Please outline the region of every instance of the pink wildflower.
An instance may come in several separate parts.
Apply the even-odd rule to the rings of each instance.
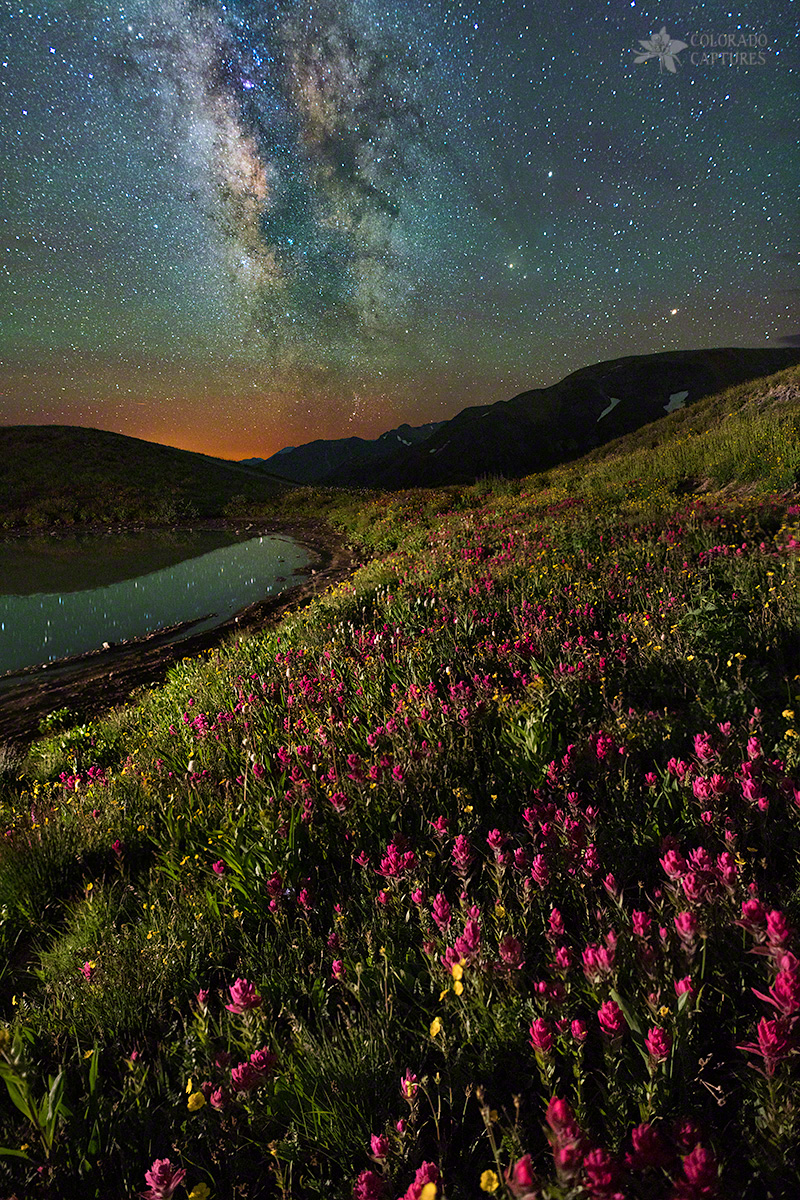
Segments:
[[[773,910],[766,914],[766,927],[768,940],[771,947],[781,947],[787,945],[791,939],[793,931],[782,912],[778,910]]]
[[[621,1036],[626,1027],[624,1015],[614,1000],[607,1000],[598,1011],[598,1020],[604,1033],[612,1040]]]
[[[670,848],[660,860],[663,869],[670,879],[675,880],[679,879],[688,869],[688,864],[685,858],[677,851]]]
[[[546,887],[550,881],[550,870],[546,859],[544,855],[540,853],[534,856],[532,861],[530,874],[535,883],[542,888]]]
[[[635,935],[641,938],[646,938],[649,934],[652,922],[645,912],[634,910],[632,913],[632,928]]]
[[[769,1020],[763,1017],[759,1022],[757,1030],[757,1044],[752,1043],[736,1047],[748,1052],[758,1054],[764,1061],[764,1065],[767,1076],[773,1076],[777,1065],[786,1057],[790,1050],[790,1045],[785,1035],[784,1023],[780,1020]]]
[[[581,1165],[585,1141],[581,1130],[568,1103],[554,1096],[548,1105],[546,1120],[553,1133],[551,1140],[555,1165],[560,1180],[569,1181],[574,1177]]]
[[[471,919],[466,922],[463,934],[454,942],[454,948],[460,957],[468,961],[473,961],[477,956],[480,948],[481,932],[477,920]]]
[[[717,1165],[712,1152],[698,1144],[686,1157],[683,1162],[683,1172],[684,1178],[676,1183],[672,1196],[673,1200],[699,1200],[716,1195],[718,1175]]]
[[[353,1187],[353,1200],[380,1200],[386,1193],[386,1183],[383,1177],[367,1168],[360,1173]]]
[[[530,1042],[536,1052],[546,1056],[552,1051],[554,1040],[550,1027],[547,1021],[540,1018],[534,1020],[529,1029]]]
[[[634,1128],[631,1133],[632,1145],[632,1150],[625,1155],[625,1162],[628,1167],[638,1170],[643,1170],[650,1167],[662,1168],[667,1166],[671,1156],[658,1130],[647,1122]]]
[[[403,1096],[409,1101],[413,1100],[417,1093],[418,1089],[418,1083],[417,1076],[407,1069],[405,1074],[401,1079],[401,1091]]]
[[[517,1200],[532,1200],[532,1190],[535,1186],[537,1181],[530,1154],[526,1154],[520,1159],[507,1169],[505,1180],[507,1185]]]
[[[260,1006],[262,1002],[261,996],[257,994],[254,985],[243,978],[239,978],[229,988],[231,1001],[225,1006],[228,1011],[237,1015]]]
[[[584,1157],[583,1166],[586,1176],[587,1189],[591,1197],[604,1198],[608,1196],[619,1174],[619,1165],[606,1150],[598,1147],[589,1151]]]
[[[429,1183],[440,1184],[440,1177],[438,1168],[435,1163],[426,1161],[418,1168],[413,1182],[406,1191],[402,1200],[418,1200],[425,1185]]]
[[[350,802],[347,796],[340,791],[336,791],[329,796],[329,800],[335,811],[339,814],[343,814],[348,809]]]
[[[429,822],[433,830],[435,836],[440,840],[447,835],[449,827],[449,822],[445,817],[441,816],[440,817]]]
[[[568,1140],[577,1141],[581,1136],[581,1130],[575,1119],[574,1114],[568,1102],[557,1097],[553,1097],[549,1102],[546,1114],[546,1120],[557,1140],[562,1141]]]
[[[473,860],[473,854],[468,839],[463,835],[458,835],[455,839],[452,855],[452,859],[457,871],[462,875],[467,873]]]
[[[432,913],[434,921],[442,932],[449,926],[452,914],[450,905],[444,894],[440,893],[435,896],[432,907]]]
[[[694,748],[696,757],[703,763],[709,762],[715,758],[716,754],[710,734],[706,732],[694,736]]]
[[[259,1085],[263,1080],[261,1073],[249,1062],[244,1062],[231,1069],[231,1084],[235,1092],[249,1092]]]
[[[561,912],[557,908],[552,908],[549,918],[549,932],[555,937],[565,935],[565,928]]]
[[[390,1145],[388,1139],[383,1135],[372,1134],[371,1139],[371,1152],[376,1159],[384,1159],[389,1155]]]
[[[520,969],[523,965],[522,946],[518,939],[510,935],[501,940],[498,948],[501,960],[505,966],[514,969]]]
[[[668,1058],[672,1044],[672,1039],[670,1035],[659,1027],[654,1026],[649,1032],[645,1040],[645,1044],[652,1063],[657,1064],[664,1062]]]
[[[754,932],[764,928],[766,919],[766,911],[761,901],[756,898],[751,898],[742,902],[741,911],[741,919],[739,923],[744,927]]]
[[[683,942],[687,945],[693,943],[696,937],[698,925],[697,920],[693,913],[686,911],[677,914],[674,920],[675,929]]]
[[[277,1063],[277,1057],[268,1047],[263,1047],[251,1053],[250,1060],[250,1064],[256,1072],[264,1079],[273,1071]]]
[[[562,971],[568,971],[572,964],[573,958],[573,954],[569,947],[565,945],[558,946],[555,956],[555,966]]]
[[[156,1159],[150,1168],[145,1174],[145,1180],[148,1185],[148,1190],[142,1194],[145,1200],[171,1200],[175,1190],[183,1181],[186,1174],[185,1170],[178,1168],[173,1168],[169,1159]]]
[[[781,955],[779,963],[781,967],[769,992],[769,997],[764,997],[758,992],[759,998],[766,999],[771,1003],[785,1016],[792,1016],[800,1011],[800,972],[796,958],[790,954]]]

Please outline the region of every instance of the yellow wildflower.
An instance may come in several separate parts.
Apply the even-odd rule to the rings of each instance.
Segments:
[[[458,997],[463,993],[464,987],[463,983],[459,980],[454,983],[453,990]]]
[[[419,1200],[436,1200],[437,1192],[437,1185],[432,1182],[427,1182],[421,1190]]]
[[[190,1112],[196,1112],[202,1109],[206,1102],[205,1097],[201,1091],[198,1091],[191,1094],[188,1098],[187,1105]]]
[[[204,1183],[198,1183],[188,1195],[188,1200],[208,1200],[211,1194],[208,1185]]]
[[[482,1190],[488,1193],[493,1193],[498,1189],[500,1181],[496,1173],[491,1170],[485,1170],[481,1176],[480,1182],[480,1186]]]
[[[457,962],[451,966],[451,974],[455,981],[459,981],[463,978],[463,967],[461,963]]]
[[[430,1025],[430,1035],[433,1039],[442,1031],[442,1024],[440,1018],[437,1016]]]

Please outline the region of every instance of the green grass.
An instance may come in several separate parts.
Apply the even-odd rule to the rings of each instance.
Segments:
[[[440,1196],[523,1195],[529,1168],[544,1200],[710,1196],[792,1197],[800,1184],[797,1107],[800,994],[800,639],[798,632],[797,372],[699,403],[584,460],[520,481],[486,480],[473,487],[374,494],[298,488],[282,502],[285,512],[322,514],[372,559],[349,579],[263,635],[239,638],[179,665],[126,709],[77,728],[59,711],[22,762],[8,751],[0,761],[0,1004],[8,1032],[0,1037],[0,1181],[10,1196],[133,1198],[157,1158],[187,1172],[175,1196],[258,1197]],[[277,1058],[271,1069],[241,1068],[266,1045]],[[252,983],[251,1002],[237,1007],[232,985]]]

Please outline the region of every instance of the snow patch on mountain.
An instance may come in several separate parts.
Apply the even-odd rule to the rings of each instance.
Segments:
[[[666,413],[670,413],[684,407],[685,402],[689,395],[689,391],[681,391],[670,395],[668,404],[663,406]]]
[[[610,403],[600,414],[597,419],[598,422],[611,413],[616,406],[621,402],[621,398],[616,398],[610,397]]]

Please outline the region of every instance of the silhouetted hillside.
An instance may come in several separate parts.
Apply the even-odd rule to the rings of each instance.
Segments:
[[[550,387],[526,391],[504,402],[467,408],[442,425],[424,443],[404,447],[378,465],[349,463],[331,474],[326,482],[347,486],[378,487],[390,489],[472,482],[486,475],[517,477],[572,459],[708,395],[800,362],[800,348],[762,349],[731,348],[663,353],[621,358],[583,368]]]
[[[391,458],[405,448],[427,441],[441,426],[441,421],[416,427],[405,424],[384,433],[374,440],[353,437],[329,440],[319,439],[301,446],[284,448],[268,459],[247,459],[244,463],[262,466],[276,475],[297,483],[315,483],[326,479],[341,468],[362,466],[373,467]]]
[[[0,426],[0,523],[4,528],[124,522],[167,524],[194,517],[219,517],[234,497],[263,501],[282,492],[286,484],[263,472],[234,463],[106,431],[69,426]]]

